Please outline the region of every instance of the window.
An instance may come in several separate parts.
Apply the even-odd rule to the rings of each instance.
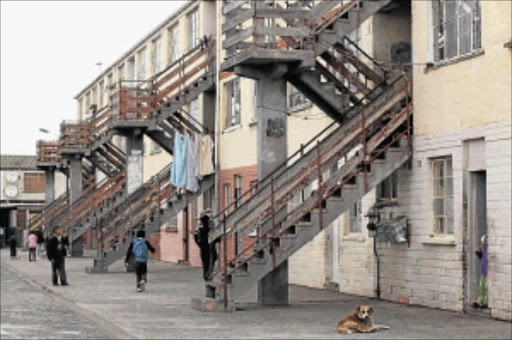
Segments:
[[[179,36],[178,25],[176,25],[170,29],[170,45],[169,64],[171,64],[175,62],[179,59]]]
[[[100,99],[99,104],[99,106],[100,108],[104,106],[108,99],[107,91],[106,88],[104,80],[99,83],[99,88],[101,92],[99,99]]]
[[[194,118],[192,120],[194,125],[197,126],[199,122],[199,112],[198,99],[196,98],[189,103],[189,115]]]
[[[215,196],[215,188],[213,187],[204,192],[203,197],[203,209],[212,209],[213,207],[213,200]]]
[[[125,69],[124,64],[118,67],[118,73],[119,81],[123,81],[125,78]]]
[[[431,160],[432,181],[433,187],[433,207],[434,229],[434,234],[453,234],[453,227],[454,223],[453,218],[453,190],[452,167],[452,161],[451,157],[448,157]]]
[[[397,199],[397,182],[398,180],[397,171],[395,171],[389,176],[381,183],[377,186],[377,199],[382,201],[385,200],[393,200]]]
[[[258,180],[252,180],[254,181],[250,181],[251,196],[252,195],[253,195],[257,193],[258,189]]]
[[[145,62],[146,56],[146,50],[145,48],[138,52],[139,60],[139,65],[138,80],[145,80],[146,78],[146,66]]]
[[[292,109],[302,106],[305,104],[309,103],[309,100],[298,90],[294,87],[292,86],[290,87],[289,104],[289,108]]]
[[[23,229],[27,227],[27,211],[25,210],[17,210],[17,220],[16,218],[17,227]]]
[[[24,173],[24,192],[31,193],[41,193],[45,191],[45,175],[43,172],[39,173],[33,172],[35,173]]]
[[[236,203],[236,207],[238,207],[241,205],[242,201],[242,175],[238,174],[234,176],[235,184],[235,190],[234,194],[235,194],[234,198]]]
[[[256,80],[254,80],[252,81],[253,85],[253,109],[251,120],[253,122],[257,121],[257,114],[258,100],[259,88],[258,90],[259,84],[260,83]]]
[[[127,80],[135,80],[135,59],[133,58],[127,61]]]
[[[349,211],[349,219],[350,217],[349,226],[349,232],[352,233],[360,233],[362,230],[361,225],[362,227],[362,201],[360,200],[353,204]]]
[[[157,73],[160,72],[161,68],[161,41],[160,37],[153,41],[153,52],[152,59],[153,73]]]
[[[434,49],[434,61],[443,60],[466,54],[481,47],[481,25],[480,4],[479,0],[437,0],[432,3],[433,7]]]
[[[107,77],[107,86],[110,88],[112,88],[115,84],[113,73],[110,73]]]
[[[195,47],[199,44],[199,40],[198,19],[198,12],[199,11],[195,10],[188,15],[189,35],[189,50],[194,48]]]
[[[231,184],[225,184],[223,185],[224,195],[224,209],[228,207],[231,203],[232,194],[231,189]]]
[[[239,125],[241,120],[240,103],[240,79],[238,78],[230,82],[225,85],[226,89],[227,97],[227,106],[226,119],[225,126],[226,128],[232,126]]]

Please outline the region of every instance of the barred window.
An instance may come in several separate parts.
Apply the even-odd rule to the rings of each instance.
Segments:
[[[434,234],[453,234],[454,230],[454,213],[453,194],[452,161],[451,157],[431,159],[432,184],[433,186],[433,202]]]
[[[34,172],[35,173],[24,173],[24,192],[31,193],[40,193],[45,191],[45,175],[42,171],[38,173]]]
[[[432,2],[433,6],[434,50],[434,60],[437,61],[448,59],[469,53],[481,47],[481,21],[480,0],[437,0]]]
[[[240,84],[240,79],[238,78],[230,82],[225,85],[226,92],[227,96],[227,107],[225,127],[234,126],[240,124],[241,120],[240,101],[241,101]]]

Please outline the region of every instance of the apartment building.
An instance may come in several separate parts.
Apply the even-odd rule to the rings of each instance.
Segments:
[[[150,238],[159,245],[158,259],[200,265],[199,251],[192,239],[200,212],[212,207],[214,226],[209,241],[218,244],[219,260],[206,287],[206,299],[195,303],[203,309],[227,308],[244,294],[259,292],[261,303],[287,303],[287,283],[291,283],[455,311],[469,311],[476,296],[479,263],[474,253],[481,235],[489,235],[489,311],[496,318],[511,319],[511,269],[510,160],[511,26],[509,2],[485,1],[288,1],[190,1],[151,32],[77,95],[77,119],[92,125],[92,141],[73,171],[77,156],[65,144],[71,175],[89,162],[96,166],[96,192],[101,203],[93,214],[83,215],[87,223],[72,221],[92,235],[89,221],[98,218],[106,233],[96,237],[126,238],[128,231],[145,224],[146,230],[157,230]],[[215,174],[202,178],[197,192],[192,194],[168,184],[170,162],[176,163],[174,137],[188,131],[211,136],[215,144]],[[119,258],[123,245],[119,245],[94,262],[101,269]],[[70,190],[81,193],[81,200],[69,199],[75,207],[95,196],[81,187]],[[63,125],[64,136],[71,125]]]

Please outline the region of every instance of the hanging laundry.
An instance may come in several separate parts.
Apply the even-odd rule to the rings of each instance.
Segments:
[[[202,135],[199,141],[199,175],[204,176],[215,172],[213,161],[213,151],[214,145],[212,139],[210,135]]]
[[[188,147],[187,152],[187,176],[186,189],[191,192],[195,192],[199,190],[198,175],[199,175],[198,170],[198,134],[190,134],[192,135],[187,134],[186,139],[187,137],[187,143]]]
[[[181,135],[175,130],[174,137],[174,152],[173,161],[171,169],[171,184],[178,188],[185,188],[187,183],[187,138]]]

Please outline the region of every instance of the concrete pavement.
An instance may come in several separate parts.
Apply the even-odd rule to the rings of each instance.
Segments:
[[[283,307],[263,307],[250,302],[255,298],[249,295],[238,311],[233,313],[203,313],[190,308],[191,298],[201,296],[204,288],[200,269],[160,262],[149,263],[147,292],[137,293],[135,287],[135,274],[125,272],[121,261],[113,265],[106,274],[85,274],[84,268],[91,265],[93,258],[68,258],[66,265],[70,286],[52,286],[50,278],[50,265],[48,261],[28,262],[26,252],[19,252],[21,259],[11,260],[4,248],[1,252],[2,265],[12,269],[35,289],[48,292],[52,296],[93,323],[110,337],[125,338],[177,339],[230,338],[332,339],[347,338],[382,339],[512,339],[512,323],[452,312],[404,305],[329,291],[292,286],[290,290],[290,305]],[[390,326],[390,330],[369,334],[354,334],[349,337],[340,335],[335,331],[338,319],[351,313],[359,304],[371,304],[375,309],[374,322]]]

